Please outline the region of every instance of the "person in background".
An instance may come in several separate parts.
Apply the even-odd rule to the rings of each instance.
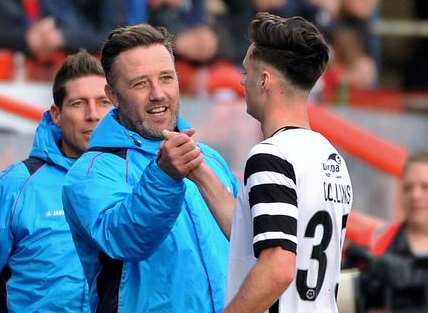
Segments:
[[[100,62],[83,50],[68,57],[56,75],[53,84],[53,93],[54,103],[49,112],[45,112],[35,134],[33,147],[28,159],[11,165],[0,173],[0,265],[2,276],[6,283],[7,299],[2,299],[5,312],[17,313],[28,312],[88,312],[88,290],[82,267],[75,249],[68,225],[65,219],[61,197],[62,186],[65,176],[77,158],[86,150],[89,139],[97,124],[110,109],[111,104],[104,91],[106,81]]]
[[[230,51],[227,56],[236,64],[240,66],[245,55],[248,45],[247,27],[256,13],[265,11],[283,17],[300,16],[312,22],[323,31],[330,30],[334,25],[340,6],[340,0],[239,0],[222,0],[226,9],[223,13],[216,16],[216,25],[222,29],[226,29],[227,33],[226,38],[220,40],[220,50],[225,46]]]
[[[352,260],[349,265],[360,267],[361,275],[359,284],[361,298],[360,305],[362,312],[394,312],[413,312],[417,313],[428,312],[428,301],[426,297],[428,290],[428,152],[418,152],[408,157],[405,163],[401,179],[402,197],[402,206],[404,210],[404,219],[396,223],[379,225],[371,233],[371,237],[365,247],[352,243],[347,249],[347,258]]]
[[[24,52],[43,62],[53,53],[59,51],[74,53],[82,47],[92,53],[98,52],[105,37],[113,27],[124,24],[124,6],[121,1],[112,0],[102,1],[68,1],[64,0],[54,1],[43,0],[35,1],[23,1],[5,0],[0,2],[0,48]]]
[[[428,87],[428,80],[426,73],[428,70],[428,62],[426,56],[428,52],[428,39],[425,37],[416,37],[412,45],[410,54],[404,68],[404,73],[403,87],[409,91],[426,91]],[[421,0],[412,0],[412,18],[419,22],[426,21],[428,18],[428,2]]]
[[[167,28],[174,36],[174,50],[176,57],[185,61],[198,64],[203,64],[209,62],[216,55],[218,47],[218,37],[211,25],[206,10],[206,1],[196,0],[152,0],[148,1],[149,15],[149,23],[155,26],[162,26]]]
[[[357,30],[344,24],[338,24],[336,28],[330,32],[333,54],[332,60],[323,78],[327,89],[335,90],[336,91],[343,86],[351,90],[369,90],[373,88],[377,81],[377,71],[374,59],[370,57],[366,51],[361,35]]]
[[[237,182],[223,158],[216,151],[205,145],[195,143],[190,136],[195,132],[179,114],[179,89],[172,48],[171,37],[164,28],[157,29],[147,24],[141,24],[116,29],[111,32],[102,50],[102,62],[107,79],[106,92],[115,107],[103,120],[94,132],[87,151],[75,164],[68,174],[63,190],[63,202],[66,216],[88,281],[91,312],[116,312],[127,313],[148,312],[169,313],[173,312],[202,313],[220,313],[223,308],[227,262],[228,242],[196,185],[185,177],[204,160],[224,185],[228,193],[236,196]],[[168,131],[181,132],[172,138]]]

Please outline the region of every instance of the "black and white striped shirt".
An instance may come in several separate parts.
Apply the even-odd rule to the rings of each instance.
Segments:
[[[233,298],[248,273],[255,264],[260,253],[266,248],[281,247],[296,254],[296,277],[274,306],[268,312],[320,312],[337,313],[335,295],[340,273],[341,250],[346,224],[346,219],[351,209],[352,197],[352,188],[345,161],[328,141],[321,135],[313,131],[302,129],[283,129],[254,147],[250,153],[245,167],[244,182],[238,197],[233,219],[229,263],[227,303]]]

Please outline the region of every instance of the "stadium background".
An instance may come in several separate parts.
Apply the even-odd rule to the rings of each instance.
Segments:
[[[338,120],[329,121],[321,116],[317,130],[328,133],[335,132],[347,143],[333,141],[341,150],[347,159],[354,188],[354,209],[380,218],[386,221],[393,221],[400,217],[398,177],[405,156],[410,152],[428,149],[428,126],[426,114],[428,110],[428,93],[426,60],[415,72],[411,65],[420,55],[418,51],[425,51],[428,56],[428,8],[420,1],[390,0],[386,1],[362,0],[360,1],[377,3],[366,22],[371,35],[375,40],[374,53],[367,52],[366,56],[372,59],[377,74],[373,82],[363,87],[337,81],[330,87],[328,77],[317,86],[312,97],[312,105],[333,114]],[[186,61],[179,66],[183,85],[189,80],[187,75],[196,75],[195,86],[184,85],[180,111],[196,127],[198,138],[218,149],[226,158],[237,175],[241,176],[243,163],[249,150],[260,138],[258,123],[245,114],[245,105],[239,85],[239,65],[231,61],[211,62],[190,62],[192,69],[186,73]],[[43,64],[40,72],[28,52],[11,49],[0,40],[0,167],[4,168],[8,163],[27,157],[39,114],[52,104],[51,81],[58,55],[64,55],[61,50],[55,52],[54,59],[47,68]],[[205,0],[212,13],[218,10],[219,1]],[[421,79],[412,85],[408,78],[413,74]],[[221,10],[227,10],[227,6],[220,5]],[[317,119],[319,115],[313,114],[312,119]],[[341,128],[343,122],[347,127]],[[341,121],[336,126],[335,121]]]

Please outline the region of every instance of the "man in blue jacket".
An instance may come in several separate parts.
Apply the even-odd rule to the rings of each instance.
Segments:
[[[105,78],[100,62],[83,50],[76,54],[68,57],[56,75],[53,85],[54,104],[49,112],[45,112],[36,132],[32,150],[28,159],[11,165],[0,173],[0,267],[3,271],[1,275],[7,279],[7,308],[0,309],[10,312],[41,312],[46,313],[69,312],[88,312],[87,285],[82,267],[75,249],[62,206],[61,193],[63,181],[68,170],[87,147],[87,143],[92,132],[100,120],[110,110],[111,104],[104,92]]]
[[[116,108],[105,117],[94,132],[87,150],[68,173],[63,190],[64,209],[89,285],[91,311],[130,313],[146,312],[167,313],[177,312],[196,313],[220,313],[223,307],[226,276],[228,241],[209,210],[198,187],[185,176],[202,163],[208,165],[230,193],[236,196],[237,182],[224,160],[217,152],[203,144],[195,144],[190,137],[194,132],[183,118],[179,116],[179,90],[170,37],[166,31],[143,24],[113,30],[102,49],[102,62],[107,80],[106,92]],[[167,141],[162,142],[164,130],[182,132]]]

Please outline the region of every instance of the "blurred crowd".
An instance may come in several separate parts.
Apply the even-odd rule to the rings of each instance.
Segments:
[[[66,54],[84,48],[95,54],[99,51],[105,37],[111,29],[117,26],[147,22],[159,26],[164,26],[175,35],[176,60],[182,92],[193,95],[208,94],[219,91],[228,90],[242,96],[243,90],[239,83],[241,61],[248,44],[247,31],[248,23],[257,11],[267,11],[285,17],[299,15],[311,21],[320,28],[332,47],[332,61],[328,70],[319,83],[314,93],[315,97],[333,97],[338,101],[350,89],[370,89],[376,87],[378,83],[380,60],[379,38],[372,32],[372,25],[379,17],[379,0],[103,0],[55,0],[2,0],[0,4],[0,79],[11,79],[50,80]],[[414,71],[420,71],[422,67],[409,64],[407,87],[420,87]],[[418,17],[424,14],[422,1],[415,0]],[[17,58],[9,51],[19,51],[25,53],[25,58]]]
[[[5,0],[0,3],[0,47],[23,52],[32,58],[27,58],[27,78],[50,80],[57,66],[62,62],[64,53],[76,52],[80,47],[97,54],[105,37],[111,29],[119,25],[134,24],[147,21],[154,25],[167,27],[169,31],[175,34],[175,46],[177,58],[177,65],[183,92],[188,93],[200,93],[221,89],[230,89],[238,93],[242,93],[239,83],[240,75],[238,68],[248,45],[246,30],[249,22],[257,11],[268,11],[284,16],[300,15],[310,20],[323,30],[332,45],[335,52],[330,71],[326,74],[325,81],[327,88],[334,87],[344,81],[351,86],[367,88],[375,85],[377,74],[375,60],[377,52],[376,40],[370,32],[370,22],[375,15],[377,0],[255,0],[251,1],[241,0],[230,1],[226,0],[94,0],[60,1],[38,0]],[[10,60],[12,68],[16,60]]]
[[[148,22],[153,25],[166,27],[174,36],[177,69],[182,93],[197,96],[226,94],[236,96],[243,96],[243,90],[240,84],[242,60],[249,43],[247,32],[248,25],[256,12],[266,11],[286,17],[299,15],[313,22],[322,32],[331,46],[331,62],[326,72],[321,78],[314,91],[314,100],[333,99],[337,102],[345,101],[347,90],[369,90],[379,86],[380,58],[380,40],[373,31],[373,25],[379,18],[379,0],[103,0],[0,0],[0,80],[18,80],[51,81],[56,71],[62,64],[67,54],[74,53],[82,47],[97,56],[107,35],[114,27]],[[390,283],[389,293],[373,297],[366,296],[367,303],[363,303],[364,309],[371,307],[378,308],[380,300],[392,307],[393,293],[404,286],[403,272],[393,270],[398,266],[402,269],[413,269],[412,264],[404,264],[392,259],[386,252],[403,254],[401,241],[391,239],[391,246],[385,247],[386,258],[373,259],[357,249],[357,257],[367,259],[366,265],[371,264],[369,276],[362,276],[362,290],[367,291],[371,287],[378,293],[379,281],[363,281],[382,272],[391,263],[392,270],[381,277]],[[426,39],[419,39],[404,72],[403,86],[409,90],[420,90],[428,87],[428,45]],[[406,261],[423,266],[424,290],[420,307],[427,308],[425,289],[428,264],[427,239],[424,235],[422,249],[418,249],[419,254],[415,256],[408,246],[412,243],[405,242]],[[428,6],[424,0],[414,0],[414,16],[418,19],[428,19]],[[408,219],[405,224],[398,225],[392,237],[402,239],[405,226],[409,225]],[[418,281],[417,289],[413,289],[414,281],[410,279],[406,291],[423,290]],[[426,173],[427,159],[415,163],[424,163],[424,169],[415,173]],[[398,275],[395,280],[389,278],[389,273]],[[426,215],[422,221],[426,226]],[[428,190],[424,180],[424,190]],[[413,272],[406,275],[412,278]],[[421,277],[418,271],[417,278]]]

